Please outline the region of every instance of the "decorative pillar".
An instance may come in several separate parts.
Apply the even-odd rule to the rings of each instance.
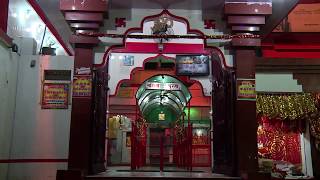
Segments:
[[[261,180],[270,178],[268,174],[259,174],[258,163],[257,140],[257,133],[256,106],[255,95],[252,90],[253,87],[255,91],[255,76],[256,54],[254,48],[250,47],[237,47],[235,51],[236,65],[237,89],[236,88],[237,93],[235,107],[235,143],[236,145],[238,173],[243,179],[248,179],[252,180],[259,179]]]
[[[104,88],[105,82],[104,71],[100,69],[95,70],[95,79],[93,77],[94,52],[93,48],[98,45],[99,41],[97,37],[90,37],[71,35],[70,42],[75,45],[74,82],[73,88],[72,107],[70,130],[68,167],[68,171],[58,171],[57,176],[57,180],[78,179],[86,175],[101,172],[105,170],[104,163],[104,157],[105,127],[98,125],[105,125],[105,92]],[[78,0],[60,0],[60,8],[66,20],[70,25],[71,29],[75,32],[92,31],[98,31],[99,27],[103,25],[104,16],[108,9],[108,0],[92,0],[88,1]]]
[[[92,153],[91,153],[93,146],[92,137],[93,125],[94,121],[93,117],[94,100],[92,91],[93,77],[92,71],[94,62],[94,52],[93,47],[97,45],[100,41],[96,38],[90,37],[85,37],[73,35],[70,40],[71,43],[75,45],[74,64],[73,95],[72,93],[72,106],[70,130],[69,146],[68,169],[67,171],[62,171],[58,170],[57,175],[57,180],[77,179],[82,176],[88,174],[92,171]]]
[[[93,113],[92,80],[92,70],[94,62],[94,52],[93,47],[97,45],[100,42],[97,38],[77,36],[73,35],[70,39],[71,43],[75,44],[74,67],[74,81],[73,90],[72,105],[71,122],[70,129],[69,152],[68,169],[77,169],[83,171],[86,175],[89,170],[90,155],[91,139],[91,127],[93,120]],[[86,89],[77,88],[76,80],[82,79],[82,83],[89,83],[91,89]]]

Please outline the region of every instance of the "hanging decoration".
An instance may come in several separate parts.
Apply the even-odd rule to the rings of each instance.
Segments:
[[[309,121],[311,134],[314,138],[314,142],[317,149],[320,151],[320,97],[320,93],[316,94],[305,93],[303,94],[281,95],[261,94],[257,95],[256,107],[257,115],[265,119],[264,123],[272,124],[277,129],[283,131],[284,128],[293,132],[300,128],[298,124],[304,124],[305,120]],[[295,124],[295,127],[290,127]],[[283,123],[286,122],[286,124]]]
[[[280,161],[287,161],[294,164],[301,164],[302,160],[301,158],[300,137],[300,133],[289,132],[285,132],[272,125],[267,125],[263,123],[259,125],[257,132],[258,148],[258,155],[262,158],[270,159]]]
[[[146,137],[146,133],[145,129],[147,128],[147,124],[146,119],[145,119],[141,117],[136,121],[137,132],[137,136],[142,137]]]
[[[126,26],[126,18],[115,18],[115,26],[116,28],[123,27],[125,28]]]
[[[179,118],[175,123],[175,135],[178,142],[180,143],[186,138],[184,137],[185,133],[184,123],[182,118]]]
[[[315,105],[314,97],[309,93],[304,93],[304,94],[282,95],[258,95],[257,97],[256,106],[257,114],[259,114],[272,118],[279,118],[282,120],[293,120],[305,118],[310,113],[318,111]]]
[[[76,35],[88,36],[91,37],[99,37],[118,38],[125,38],[144,39],[221,39],[225,40],[238,39],[245,39],[249,38],[252,39],[252,38],[256,39],[260,38],[260,35],[247,34],[231,35],[183,35],[163,34],[159,34],[145,35],[129,34],[131,35],[117,34],[100,33],[94,32],[77,32]]]
[[[317,149],[320,151],[320,112],[316,112],[318,113],[312,113],[310,116],[310,129],[311,135],[315,138],[314,142]],[[315,95],[315,99],[316,105],[319,109],[320,107],[320,93],[319,93]]]
[[[212,19],[205,19],[204,22],[204,29],[215,29],[216,27],[216,21]]]

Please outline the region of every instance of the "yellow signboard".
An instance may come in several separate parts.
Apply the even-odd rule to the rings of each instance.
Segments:
[[[255,79],[237,79],[237,99],[240,100],[244,100],[255,101],[256,99],[256,90]]]
[[[92,77],[90,76],[76,76],[74,77],[73,86],[73,96],[76,97],[89,97],[91,96],[92,84]]]

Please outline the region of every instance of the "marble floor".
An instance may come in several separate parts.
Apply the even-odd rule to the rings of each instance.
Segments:
[[[222,179],[220,180],[227,179],[241,179],[236,177],[231,177],[220,174],[215,174],[211,173],[210,168],[193,168],[193,171],[191,172],[184,169],[173,167],[165,167],[163,172],[159,172],[159,167],[145,167],[138,169],[140,170],[132,171],[131,172],[130,167],[122,166],[119,166],[115,167],[109,167],[107,171],[93,176],[88,176],[87,179]]]

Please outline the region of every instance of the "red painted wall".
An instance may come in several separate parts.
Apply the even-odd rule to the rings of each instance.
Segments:
[[[0,15],[0,29],[1,29],[5,32],[7,32],[7,28],[8,14],[8,10],[9,0],[0,0],[0,8],[1,6]]]

